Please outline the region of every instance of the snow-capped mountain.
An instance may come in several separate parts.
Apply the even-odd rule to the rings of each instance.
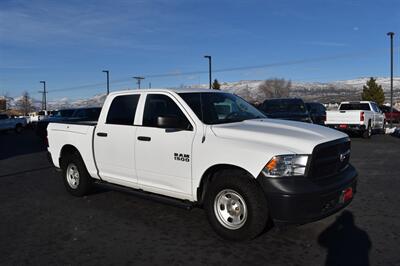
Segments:
[[[369,79],[368,77],[349,80],[338,81],[322,83],[324,82],[293,82],[290,91],[290,96],[302,98],[309,101],[334,102],[338,102],[346,100],[359,100],[360,98],[363,87]],[[247,99],[262,100],[258,88],[263,81],[261,80],[245,80],[243,81],[224,83],[221,84],[221,90],[228,91],[239,95]],[[382,85],[387,101],[390,99],[390,78],[377,78],[377,83]],[[400,77],[396,77],[393,81],[394,97],[396,101],[400,101]],[[208,84],[203,84],[199,85],[191,85],[188,87],[197,87],[208,88]]]
[[[333,102],[338,102],[346,100],[359,100],[361,95],[362,90],[369,78],[366,77],[349,80],[344,80],[329,82],[293,82],[290,91],[290,96],[302,98],[308,101],[319,101],[324,103]],[[246,99],[257,100],[262,101],[262,95],[258,89],[263,80],[244,80],[235,82],[223,82],[221,85],[221,90],[231,92],[241,96]],[[72,100],[66,97],[48,102],[48,109],[58,109],[72,107],[83,107],[102,106],[107,94],[98,94],[91,98]],[[386,102],[389,102],[390,96],[390,78],[382,77],[377,79],[377,83],[382,85],[386,98]],[[400,104],[400,77],[395,77],[393,82],[394,94],[394,100]],[[195,84],[184,87],[193,88],[208,88],[208,84]],[[9,99],[9,105],[15,108],[15,103],[21,98],[19,97],[13,99]],[[33,99],[33,104],[38,110],[41,106],[41,101]]]

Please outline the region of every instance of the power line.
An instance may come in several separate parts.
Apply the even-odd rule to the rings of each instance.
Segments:
[[[302,64],[313,63],[343,59],[353,58],[363,56],[367,54],[369,55],[372,51],[376,51],[376,49],[370,50],[358,53],[352,53],[342,54],[330,56],[318,57],[307,59],[290,60],[286,61],[270,63],[266,64],[255,65],[235,67],[218,69],[213,70],[213,73],[233,72],[236,71],[256,69],[270,68],[284,66],[298,65]],[[180,72],[172,73],[148,74],[143,76],[150,78],[164,78],[182,76],[186,76],[202,74],[208,74],[210,71],[201,70],[197,71]],[[94,83],[72,87],[65,88],[55,89],[48,91],[50,93],[64,91],[84,89],[94,89],[98,87],[103,85],[103,83]],[[114,84],[129,82],[131,78],[122,78],[120,79],[113,80]]]

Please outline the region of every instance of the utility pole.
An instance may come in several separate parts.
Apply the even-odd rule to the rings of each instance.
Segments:
[[[393,126],[393,37],[395,33],[393,32],[388,32],[387,35],[390,36],[390,65],[391,71],[390,90],[390,101],[391,111],[390,128],[394,127]]]
[[[42,110],[47,110],[47,104],[46,93],[47,95],[46,88],[46,81],[41,81],[39,82],[43,84],[43,91],[41,92],[42,94]]]
[[[209,89],[212,89],[212,60],[211,56],[207,55],[205,55],[204,58],[207,58],[209,63]]]
[[[103,70],[102,72],[106,73],[107,83],[107,96],[109,93],[109,70]]]
[[[138,88],[139,89],[141,89],[141,80],[142,80],[146,79],[144,77],[136,76],[137,77],[132,77],[137,80]]]
[[[151,87],[151,82],[149,82],[149,89],[151,89],[152,85]]]

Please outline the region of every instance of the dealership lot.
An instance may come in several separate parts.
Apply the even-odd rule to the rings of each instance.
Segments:
[[[343,212],[318,222],[296,227],[274,228],[253,241],[234,243],[221,240],[210,227],[202,209],[185,210],[128,194],[99,188],[91,195],[81,198],[71,197],[65,190],[58,172],[47,162],[45,151],[34,134],[28,131],[18,135],[11,133],[0,135],[0,256],[2,264],[31,264],[35,265],[56,264],[84,264],[88,265],[109,264],[163,264],[184,265],[188,264],[225,265],[251,264],[274,265],[324,265],[326,261],[336,264],[369,263],[373,265],[400,265],[400,257],[398,250],[400,243],[400,139],[385,135],[374,135],[371,140],[352,138],[352,163],[359,172],[358,194],[352,204]]]

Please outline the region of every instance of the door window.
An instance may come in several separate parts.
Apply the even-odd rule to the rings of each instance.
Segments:
[[[375,103],[371,103],[372,109],[374,112],[380,112],[379,108],[377,107]]]
[[[137,106],[140,95],[136,94],[134,95],[128,95],[118,96],[114,98],[112,102],[107,115],[106,124],[127,125],[133,125]]]
[[[176,103],[169,97],[165,95],[161,94],[147,94],[143,118],[143,126],[152,127],[157,127],[157,121],[158,117],[175,117],[179,119],[183,124],[188,126],[187,128],[191,127],[190,123],[182,111]]]

